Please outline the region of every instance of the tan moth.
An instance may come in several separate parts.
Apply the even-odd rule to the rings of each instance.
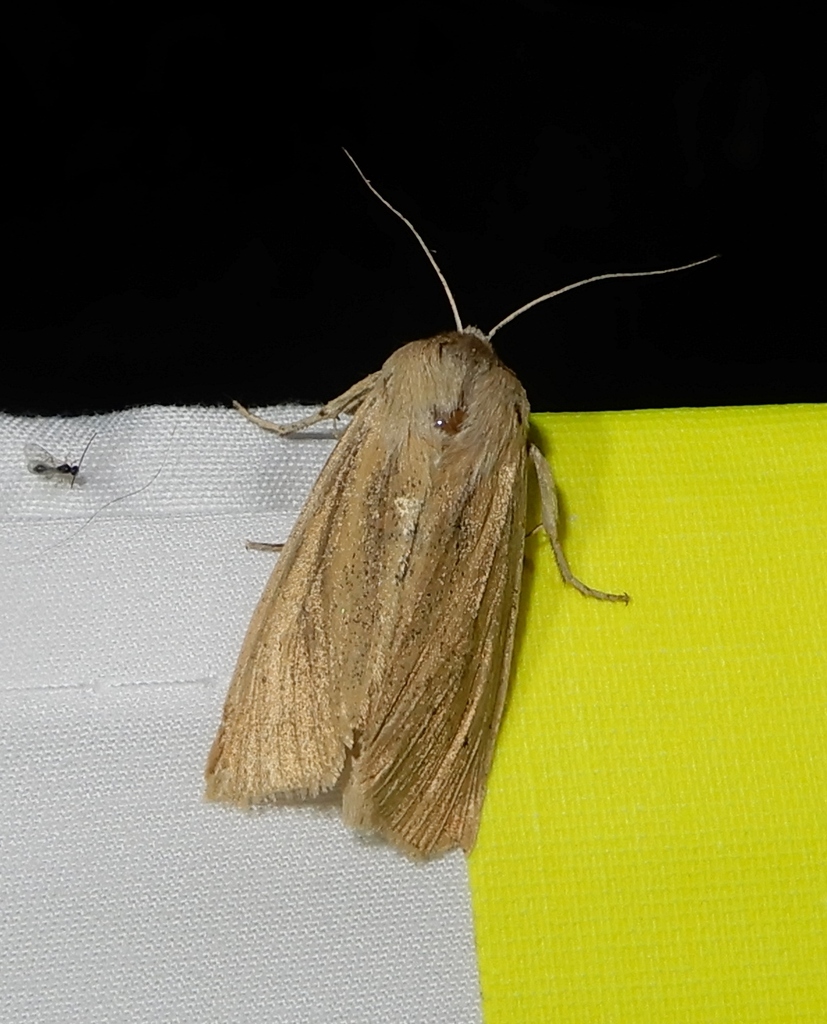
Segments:
[[[537,303],[594,280],[674,272],[707,260],[661,271],[603,274],[544,295],[516,311],[487,334],[463,325],[446,281],[413,225],[378,193],[357,168],[371,191],[410,227],[439,275],[454,313],[456,330],[402,346],[378,370],[304,420],[288,425],[272,424],[236,406],[257,425],[284,435],[349,412],[352,417],[309,495],[254,613],[241,650],[206,769],[206,796],[244,806],[341,790],[343,818],[350,826],[378,833],[414,857],[473,847],[509,681],[523,565],[528,475],[532,468],[538,478],[543,520],[562,578],[585,595],[609,601],[628,601],[628,596],[604,593],[586,586],[571,573],[558,537],[556,492],[550,464],[528,437],[530,407],[522,384],[494,353],[490,338],[507,322]]]

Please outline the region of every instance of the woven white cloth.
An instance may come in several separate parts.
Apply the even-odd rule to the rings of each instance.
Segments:
[[[283,541],[334,441],[329,428],[285,440],[260,430],[229,410],[155,407],[72,420],[0,417],[0,626],[5,657],[0,668],[0,988],[0,1018],[18,1023],[245,1022],[478,1022],[481,1017],[465,857],[459,854],[415,865],[392,848],[349,832],[334,809],[279,808],[247,813],[203,802],[202,772],[247,622],[277,556],[245,550],[245,539]],[[23,455],[28,441],[74,463],[94,434],[75,485],[28,472]],[[262,413],[289,422],[301,410],[280,408]]]

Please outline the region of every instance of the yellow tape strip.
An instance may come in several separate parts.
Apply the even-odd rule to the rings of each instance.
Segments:
[[[471,871],[486,1024],[585,1022],[748,1022],[827,1019],[827,1009],[827,405],[535,416],[532,421],[551,459],[565,508],[564,545],[574,572],[593,587],[632,594],[629,607],[588,600],[559,582],[547,542],[540,532],[528,541],[516,670]]]

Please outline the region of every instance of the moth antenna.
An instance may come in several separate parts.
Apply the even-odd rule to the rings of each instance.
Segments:
[[[543,295],[527,303],[519,308],[497,324],[486,336],[490,340],[497,331],[523,313],[542,302],[566,292],[587,284],[606,279],[645,276],[652,276],[676,272],[698,266],[720,257],[720,253],[709,257],[683,265],[659,270],[632,272],[616,272],[597,275],[568,285]]]
[[[70,486],[70,488],[74,486],[75,481],[79,472],[86,454],[88,451],[90,446],[96,435],[97,431],[95,431],[89,439],[78,461],[76,468],[76,472],[72,474],[72,480]]]
[[[427,245],[411,222],[382,196],[365,176],[354,159],[344,147],[343,151],[355,168],[362,179],[373,194],[389,209],[407,225],[421,246],[437,274],[442,284],[452,310],[458,332],[462,333],[464,330],[454,298],[446,280]]]

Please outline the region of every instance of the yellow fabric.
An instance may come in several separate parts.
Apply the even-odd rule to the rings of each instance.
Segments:
[[[827,1021],[827,424],[827,405],[536,416],[532,421],[551,460],[564,504],[564,546],[574,572],[592,586],[631,594],[629,606],[588,600],[560,583],[544,534],[529,539],[515,674],[489,786],[478,845],[470,858],[485,1024],[592,1022],[653,1024]]]

